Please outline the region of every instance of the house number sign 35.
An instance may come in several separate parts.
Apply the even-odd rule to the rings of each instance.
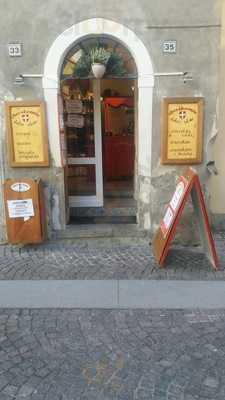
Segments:
[[[163,53],[176,53],[177,45],[177,44],[176,40],[168,40],[163,42]]]

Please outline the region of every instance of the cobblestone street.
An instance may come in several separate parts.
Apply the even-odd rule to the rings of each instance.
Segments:
[[[0,246],[0,280],[25,279],[152,279],[195,280],[218,280],[225,279],[225,241],[224,234],[220,233],[215,235],[217,249],[220,261],[220,271],[214,272],[206,257],[201,252],[201,248],[175,247],[170,252],[167,260],[165,269],[160,269],[156,263],[151,248],[147,245],[134,245],[126,246],[91,248],[57,243],[37,246],[27,246],[22,248],[6,246]]]
[[[224,340],[225,318],[225,311],[181,311],[159,310],[137,311],[63,310],[0,310],[0,396],[1,400],[132,400],[225,400],[225,344]]]
[[[224,400],[225,396],[225,311],[221,309],[202,310],[196,309],[107,309],[22,309],[0,309],[0,400]],[[148,245],[119,246],[108,248],[93,248],[62,244],[48,244],[21,248],[6,246],[0,246],[0,280],[31,280],[126,279],[150,280],[154,279],[193,280],[225,280],[224,234],[215,234],[217,250],[220,260],[220,271],[214,272],[199,248],[184,248],[175,246],[168,257],[166,269],[159,269]],[[212,296],[216,295],[212,288]]]

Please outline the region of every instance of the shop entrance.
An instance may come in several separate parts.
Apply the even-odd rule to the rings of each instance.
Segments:
[[[71,50],[66,58],[63,66],[61,84],[61,94],[63,101],[63,114],[67,153],[67,165],[65,169],[65,181],[68,209],[68,222],[72,223],[111,222],[136,222],[136,209],[134,184],[135,180],[135,146],[136,136],[135,115],[136,93],[136,71],[134,61],[126,49],[113,40],[98,38],[98,45],[111,50],[119,54],[124,66],[125,73],[121,76],[106,76],[101,79],[95,79],[92,75],[80,77],[75,77],[76,65],[80,58],[81,54],[94,45],[91,39],[84,41]]]
[[[43,77],[42,82],[46,105],[49,136],[49,143],[52,162],[59,172],[59,177],[58,182],[54,190],[54,200],[52,211],[52,227],[55,231],[64,229],[67,221],[66,214],[68,202],[65,199],[64,183],[66,183],[65,170],[65,145],[61,114],[62,109],[59,105],[59,96],[62,92],[60,82],[70,75],[64,76],[64,70],[65,64],[75,53],[75,45],[81,43],[90,38],[105,38],[114,40],[115,46],[118,44],[124,46],[130,58],[131,62],[135,61],[135,73],[136,85],[138,89],[138,97],[135,89],[136,98],[135,103],[135,154],[134,195],[138,205],[137,213],[138,225],[146,230],[151,229],[150,202],[149,191],[151,176],[152,142],[152,113],[154,78],[154,72],[151,57],[147,48],[134,31],[130,29],[126,26],[114,21],[103,18],[89,18],[91,19],[81,21],[73,25],[57,36],[49,49],[45,60]],[[71,64],[77,61],[74,59]],[[143,213],[143,206],[146,211]]]

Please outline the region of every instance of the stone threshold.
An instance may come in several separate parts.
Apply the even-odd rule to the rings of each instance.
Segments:
[[[69,243],[77,244],[81,244],[92,247],[97,245],[124,244],[132,244],[134,240],[140,243],[146,243],[151,239],[148,239],[148,232],[140,229],[137,224],[132,223],[126,224],[119,223],[117,224],[106,223],[102,224],[72,224],[67,226],[65,230],[59,230],[53,232],[50,241],[63,241]]]
[[[133,309],[137,308],[144,309],[211,309],[225,308],[225,282],[211,281],[167,281],[113,280],[85,280],[67,281],[63,280],[41,281],[35,281],[19,280],[17,281],[0,281],[0,308],[70,308],[87,309],[91,308],[104,309]]]

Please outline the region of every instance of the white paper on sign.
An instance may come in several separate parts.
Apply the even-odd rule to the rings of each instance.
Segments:
[[[173,218],[173,213],[170,207],[168,207],[164,217],[163,220],[164,225],[167,230],[170,226],[172,222]]]
[[[74,100],[67,100],[66,103],[66,109],[67,113],[82,113],[83,109],[83,104],[81,100],[77,99],[72,99]]]
[[[178,184],[174,194],[170,202],[170,205],[174,212],[176,210],[179,204],[183,194],[185,187],[184,183],[183,182],[179,182],[179,184]]]
[[[24,199],[22,200],[7,200],[9,218],[23,218],[30,217],[34,216],[34,210],[33,203],[32,199]]]
[[[69,127],[72,127],[83,128],[84,124],[84,119],[83,115],[75,114],[68,114],[66,125]]]

